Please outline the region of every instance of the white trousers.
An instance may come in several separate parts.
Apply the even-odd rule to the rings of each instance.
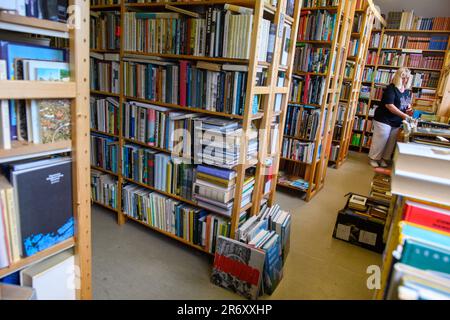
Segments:
[[[390,160],[393,152],[396,145],[398,132],[400,128],[396,128],[384,123],[373,120],[373,134],[372,141],[369,153],[369,158],[377,161],[382,159],[386,160]]]

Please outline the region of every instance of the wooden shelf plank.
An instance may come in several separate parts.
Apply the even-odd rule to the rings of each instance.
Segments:
[[[44,144],[36,144],[18,141],[13,141],[11,149],[0,149],[0,163],[16,160],[28,158],[34,156],[43,155],[47,155],[70,151],[73,143],[69,140],[67,141],[62,141],[54,143]]]
[[[90,129],[91,133],[95,133],[107,136],[114,138],[119,138],[119,136],[118,135],[105,132],[94,129],[90,128],[92,129]]]
[[[92,10],[107,10],[116,9],[120,9],[121,5],[119,4],[112,4],[110,5],[91,5],[90,8]]]
[[[112,171],[102,168],[97,166],[91,165],[91,168],[105,173],[112,175],[117,177],[118,175],[118,174]]]
[[[108,205],[102,203],[98,201],[94,200],[91,199],[91,202],[96,205],[100,206],[108,210],[112,211],[116,213],[119,213],[119,210],[112,207]]]
[[[227,4],[225,3],[231,4],[249,7],[254,7],[256,0],[201,0],[199,1],[182,1],[168,2],[170,1],[163,2],[165,1],[154,3],[126,3],[126,7],[131,8],[159,7],[163,7],[167,4],[170,4],[172,6],[188,6],[211,5],[216,5]]]
[[[213,111],[201,109],[199,108],[187,107],[179,105],[172,104],[161,102],[155,101],[139,98],[128,96],[123,97],[128,100],[136,101],[146,103],[162,106],[179,110],[184,110],[190,112],[200,113],[223,117],[235,119],[241,119],[245,118],[241,115],[237,115],[220,112]]]
[[[420,30],[402,29],[385,29],[384,32],[387,33],[411,33],[418,34],[416,33],[427,34],[450,34],[450,30]]]
[[[22,16],[14,14],[10,14],[5,12],[0,12],[0,29],[28,33],[43,35],[53,36],[63,38],[69,38],[69,29],[67,25],[68,24],[48,20],[31,17]]]
[[[29,81],[21,80],[0,80],[0,99],[47,99],[72,98],[76,98],[76,86],[74,82]]]
[[[153,226],[143,221],[134,218],[123,213],[127,218],[140,224],[146,227],[164,235],[175,240],[191,247],[208,254],[213,256],[213,254],[208,251],[204,248],[200,246],[194,244],[188,241],[173,234],[160,229]]]
[[[141,52],[125,51],[124,54],[130,54],[143,56],[154,57],[158,57],[170,59],[176,59],[183,60],[181,59],[187,60],[206,61],[218,63],[226,63],[243,64],[247,64],[250,62],[246,59],[237,59],[231,58],[213,57],[201,56],[187,55],[167,54],[147,53]]]
[[[90,90],[90,93],[93,94],[108,96],[116,97],[120,97],[120,94],[103,91],[95,90]]]
[[[320,6],[318,7],[304,7],[300,10],[303,11],[314,11],[321,10],[336,11],[338,8],[338,6]]]
[[[60,252],[68,249],[74,247],[75,243],[74,238],[70,238],[49,248],[39,252],[31,256],[22,259],[6,268],[0,269],[0,278],[20,270],[42,260],[50,257]]]

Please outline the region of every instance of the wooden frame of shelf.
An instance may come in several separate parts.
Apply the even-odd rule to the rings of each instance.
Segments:
[[[205,56],[145,53],[125,50],[125,39],[122,33],[120,40],[120,94],[114,95],[103,92],[91,91],[92,94],[118,97],[119,103],[119,113],[123,115],[123,104],[128,101],[134,101],[156,105],[169,108],[175,111],[179,110],[226,118],[240,120],[244,131],[254,124],[260,129],[268,127],[274,116],[280,117],[280,123],[284,118],[291,78],[291,62],[285,66],[279,65],[282,46],[282,36],[278,31],[275,40],[274,58],[272,63],[258,61],[259,26],[262,18],[271,19],[278,29],[285,25],[291,26],[291,39],[296,36],[300,14],[301,4],[295,1],[294,17],[290,17],[285,14],[286,6],[286,0],[278,0],[277,8],[258,0],[212,0],[204,1],[163,2],[153,3],[124,3],[120,4],[121,30],[124,30],[124,17],[126,12],[133,11],[141,11],[164,10],[165,5],[184,7],[189,10],[193,6],[233,4],[253,8],[254,12],[253,27],[251,42],[250,59],[217,58]],[[174,61],[179,60],[206,61],[220,64],[227,63],[248,65],[248,73],[244,113],[240,115],[231,114],[149,100],[125,95],[124,90],[124,68],[123,57],[131,54],[138,56],[158,57]],[[240,145],[241,164],[232,169],[237,172],[234,204],[232,214],[230,218],[231,226],[231,237],[234,237],[234,233],[238,226],[239,214],[244,211],[250,210],[250,214],[255,214],[259,212],[260,208],[259,204],[264,196],[269,198],[269,204],[274,202],[275,185],[268,194],[263,195],[262,189],[264,185],[265,162],[267,158],[274,157],[274,166],[276,165],[279,155],[278,151],[272,154],[267,151],[267,143],[260,143],[269,139],[266,135],[260,135],[259,143],[258,161],[250,161],[244,163],[247,146],[246,142]],[[159,190],[151,186],[140,183],[122,176],[122,149],[126,142],[163,152],[171,151],[154,147],[125,138],[122,124],[119,129],[118,175],[118,208],[122,208],[122,186],[126,183],[131,183],[190,205],[201,208],[196,202],[176,195]],[[244,182],[245,170],[250,167],[256,167],[255,185],[251,202],[242,208],[240,207]],[[202,248],[161,230],[150,226],[146,223],[130,217],[120,210],[112,210],[117,213],[118,224],[122,224],[129,220],[135,221],[149,228],[204,252],[209,253]],[[256,72],[258,67],[264,67],[268,72],[267,84],[263,87],[255,86]],[[256,114],[251,113],[254,95],[262,95],[262,110]],[[276,113],[272,111],[276,93],[283,95],[281,112]],[[277,87],[278,71],[286,72],[284,87]],[[293,54],[295,47],[295,42],[291,41],[289,51],[289,62],[293,61]],[[278,129],[282,132],[283,123]],[[275,184],[275,178],[271,184]]]
[[[323,188],[328,160],[328,153],[331,146],[334,126],[328,125],[334,120],[338,102],[338,97],[342,83],[344,69],[347,53],[346,46],[351,36],[353,20],[356,5],[356,1],[352,0],[341,0],[339,6],[334,7],[320,8],[303,8],[301,12],[306,12],[318,10],[328,10],[337,15],[333,34],[335,35],[331,41],[301,41],[301,43],[307,43],[320,46],[325,45],[330,47],[331,54],[329,58],[328,72],[324,74],[317,74],[317,76],[325,77],[325,90],[322,104],[314,106],[321,109],[319,124],[316,137],[312,162],[311,164],[302,163],[298,161],[283,160],[283,166],[287,170],[286,174],[290,177],[295,177],[303,179],[309,183],[309,187],[306,193],[305,201],[308,201]],[[302,108],[306,104],[289,104]],[[279,186],[288,187],[283,183],[278,183]],[[296,165],[290,165],[286,162],[294,162]],[[332,71],[333,61],[335,61],[334,68]],[[281,136],[280,144],[281,146],[283,136]],[[321,147],[321,153],[319,156],[319,147]],[[296,73],[300,75],[303,73]]]
[[[414,74],[415,71],[422,72],[439,73],[439,79],[437,88],[424,86],[418,87],[412,87],[412,89],[429,89],[436,90],[436,94],[435,98],[438,106],[440,98],[438,92],[444,81],[445,70],[445,66],[450,65],[449,59],[450,41],[450,31],[434,30],[409,30],[387,29],[383,27],[381,30],[372,30],[372,33],[381,32],[379,46],[376,48],[369,48],[372,49],[377,50],[377,63],[373,66],[374,74],[372,81],[370,82],[371,86],[371,95],[369,100],[368,98],[368,106],[365,119],[366,123],[361,134],[363,138],[366,134],[367,120],[370,120],[369,110],[373,103],[381,102],[381,100],[374,98],[374,90],[376,86],[386,86],[386,84],[375,82],[375,75],[378,69],[391,70],[400,68],[400,66],[392,66],[383,64],[380,60],[382,51],[401,51],[407,53],[417,53],[415,52],[429,53],[434,56],[444,54],[444,63],[442,69],[434,69],[424,68],[408,67]],[[394,48],[387,48],[383,47],[383,36],[390,33],[397,34],[397,33],[418,34],[422,34],[431,36],[434,34],[448,34],[447,50],[420,49]],[[364,145],[362,140],[359,147],[353,146],[353,150],[361,152],[367,153],[370,148]],[[444,112],[437,110],[437,113],[444,114]],[[364,100],[361,97],[360,100]],[[353,122],[351,126],[353,127]]]
[[[69,38],[71,82],[59,82],[18,81],[4,80],[0,82],[0,99],[31,99],[54,98],[67,98],[72,99],[72,140],[50,144],[28,144],[19,142],[13,143],[12,150],[0,150],[0,157],[2,162],[51,154],[67,152],[72,152],[73,207],[75,223],[75,236],[36,254],[25,258],[5,269],[0,269],[0,276],[8,274],[45,259],[64,250],[74,247],[75,255],[75,264],[79,267],[80,287],[76,290],[78,299],[91,299],[92,295],[91,280],[91,237],[89,171],[89,85],[87,79],[89,79],[89,64],[88,60],[89,44],[89,26],[88,19],[81,19],[78,28],[70,28],[65,24],[33,18],[7,14],[2,12],[0,16],[0,29],[64,38]],[[70,0],[68,4],[78,9],[81,17],[89,17],[89,4],[82,0]]]
[[[358,34],[359,48],[354,60],[353,71],[353,75],[349,81],[350,86],[349,99],[340,99],[340,101],[344,103],[341,104],[345,109],[343,121],[341,124],[336,122],[336,126],[340,125],[342,127],[339,141],[333,141],[334,146],[339,146],[336,159],[330,164],[336,169],[340,168],[347,158],[349,147],[351,142],[353,125],[357,107],[359,100],[359,95],[362,83],[362,76],[365,65],[366,62],[370,39],[370,35],[372,31],[376,16],[368,2],[368,1],[362,2],[364,8],[358,13],[362,18],[361,29],[356,33]],[[367,115],[359,115],[363,116],[367,119]]]

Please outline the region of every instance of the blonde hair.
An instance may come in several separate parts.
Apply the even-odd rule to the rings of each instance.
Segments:
[[[411,72],[408,68],[402,67],[397,70],[391,82],[393,84],[399,89],[401,89],[403,84],[402,81],[403,78],[408,78],[408,82],[405,87],[405,89],[410,89],[411,81]]]

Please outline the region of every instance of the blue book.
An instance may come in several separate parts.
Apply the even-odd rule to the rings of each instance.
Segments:
[[[6,60],[7,68],[7,80],[14,80],[15,78],[14,64],[16,59],[31,59],[62,62],[66,61],[66,51],[62,49],[57,49],[48,47],[4,41],[0,41],[0,59]],[[15,103],[14,99],[9,101],[11,140],[17,140],[17,117]]]
[[[450,236],[446,235],[436,232],[417,227],[405,222],[400,222],[401,233],[401,237],[405,239],[410,238],[425,242],[434,244],[441,247],[450,247]]]
[[[214,176],[224,179],[229,180],[235,177],[235,171],[231,170],[230,170],[208,166],[202,165],[198,165],[197,167],[197,171],[203,173]]]
[[[402,255],[400,262],[421,269],[426,270],[430,270],[447,273],[448,275],[450,272],[450,252],[442,248],[411,239],[406,239],[403,246]]]

